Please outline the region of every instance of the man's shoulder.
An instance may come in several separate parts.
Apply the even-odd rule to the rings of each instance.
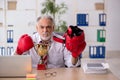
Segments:
[[[32,40],[35,42],[38,42],[40,38],[39,33],[35,32],[34,32],[32,36]]]
[[[53,40],[56,42],[60,43],[64,43],[65,38],[63,37],[63,33],[54,32],[53,36]]]
[[[34,38],[39,36],[37,32],[34,32],[32,36],[33,40]]]
[[[53,36],[57,37],[58,38],[64,39],[63,34],[64,36],[64,33],[56,32],[54,32]]]

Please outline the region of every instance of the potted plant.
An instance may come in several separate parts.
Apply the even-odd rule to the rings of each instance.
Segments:
[[[66,5],[67,4],[62,3],[60,4],[56,4],[56,1],[54,0],[47,0],[43,3],[42,4],[43,7],[41,11],[42,14],[51,15],[55,21],[55,31],[58,32],[65,32],[67,30],[66,21],[61,20],[61,17],[64,13],[65,15],[66,10],[68,9]]]

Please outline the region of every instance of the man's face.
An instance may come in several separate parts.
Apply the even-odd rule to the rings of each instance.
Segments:
[[[36,27],[36,28],[42,39],[43,40],[49,40],[51,36],[51,32],[52,33],[54,29],[54,25],[53,25],[52,21],[46,18],[41,18],[38,22],[37,26]]]

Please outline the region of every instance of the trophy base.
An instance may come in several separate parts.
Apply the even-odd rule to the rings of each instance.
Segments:
[[[46,70],[46,65],[44,64],[38,64],[37,66],[37,70]]]

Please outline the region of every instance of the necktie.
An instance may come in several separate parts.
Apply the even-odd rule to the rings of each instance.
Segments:
[[[43,59],[43,64],[45,64],[47,66],[48,54],[48,53],[42,57]]]
[[[40,44],[43,44],[43,52],[44,52],[46,53],[41,57],[42,59],[42,63],[46,65],[47,68],[48,55],[49,45],[50,42],[46,41],[48,42],[42,41],[41,40]],[[46,51],[44,51],[44,50],[45,50]]]

